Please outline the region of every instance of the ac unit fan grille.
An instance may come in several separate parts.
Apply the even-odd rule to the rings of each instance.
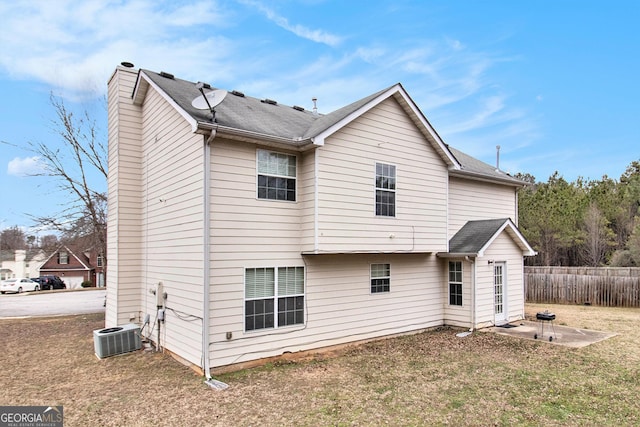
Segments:
[[[95,352],[98,357],[102,358],[130,352],[140,349],[141,347],[140,331],[138,325],[130,324],[121,327],[104,329],[94,331],[94,342]]]

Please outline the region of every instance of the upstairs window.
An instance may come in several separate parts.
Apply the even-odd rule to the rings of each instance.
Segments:
[[[449,261],[449,305],[462,306],[462,262],[458,261]]]
[[[103,267],[103,257],[102,255],[98,255],[97,258],[97,262],[96,260],[97,267]]]
[[[375,184],[376,190],[376,216],[382,216],[395,217],[396,205],[396,167],[392,165],[380,163],[376,163],[376,180]]]
[[[58,254],[58,264],[68,264],[68,253],[65,251],[59,251]]]
[[[257,189],[259,199],[281,200],[288,201],[296,201],[296,156],[262,150],[258,150],[257,153]]]
[[[375,293],[390,292],[390,264],[371,264],[370,276],[371,288],[371,293]]]

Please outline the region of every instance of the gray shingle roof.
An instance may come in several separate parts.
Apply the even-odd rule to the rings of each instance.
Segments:
[[[496,167],[483,162],[456,149],[450,146],[449,149],[454,156],[459,161],[462,166],[462,170],[456,172],[460,175],[467,175],[465,174],[490,177],[496,179],[507,182],[511,182],[515,185],[525,185],[526,183],[514,177],[503,171],[496,169]]]
[[[317,114],[307,110],[301,111],[290,106],[267,103],[262,100],[248,96],[239,96],[229,92],[223,102],[215,108],[217,125],[228,128],[289,140],[292,144],[315,137],[366,105],[394,86],[391,86],[325,115]],[[191,105],[194,99],[202,96],[194,83],[161,73],[157,73],[149,70],[140,70],[184,111],[198,123],[210,123],[212,118],[211,113],[207,110],[196,109]],[[518,180],[503,172],[450,146],[445,146],[461,166],[460,170],[451,169],[451,174],[501,182],[511,185],[525,185],[522,181]]]
[[[488,220],[469,221],[452,237],[449,243],[449,252],[454,253],[477,254],[489,241],[509,219],[494,219]]]

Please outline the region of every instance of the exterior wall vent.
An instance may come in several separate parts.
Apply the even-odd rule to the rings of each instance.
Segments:
[[[98,330],[93,330],[94,340],[94,348],[96,356],[101,359],[103,358],[135,351],[141,348],[140,328],[134,324],[126,324],[126,325]]]

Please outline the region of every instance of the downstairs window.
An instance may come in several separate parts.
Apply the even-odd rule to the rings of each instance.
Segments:
[[[265,268],[245,268],[245,331],[275,328],[304,323],[304,267],[269,267]]]

